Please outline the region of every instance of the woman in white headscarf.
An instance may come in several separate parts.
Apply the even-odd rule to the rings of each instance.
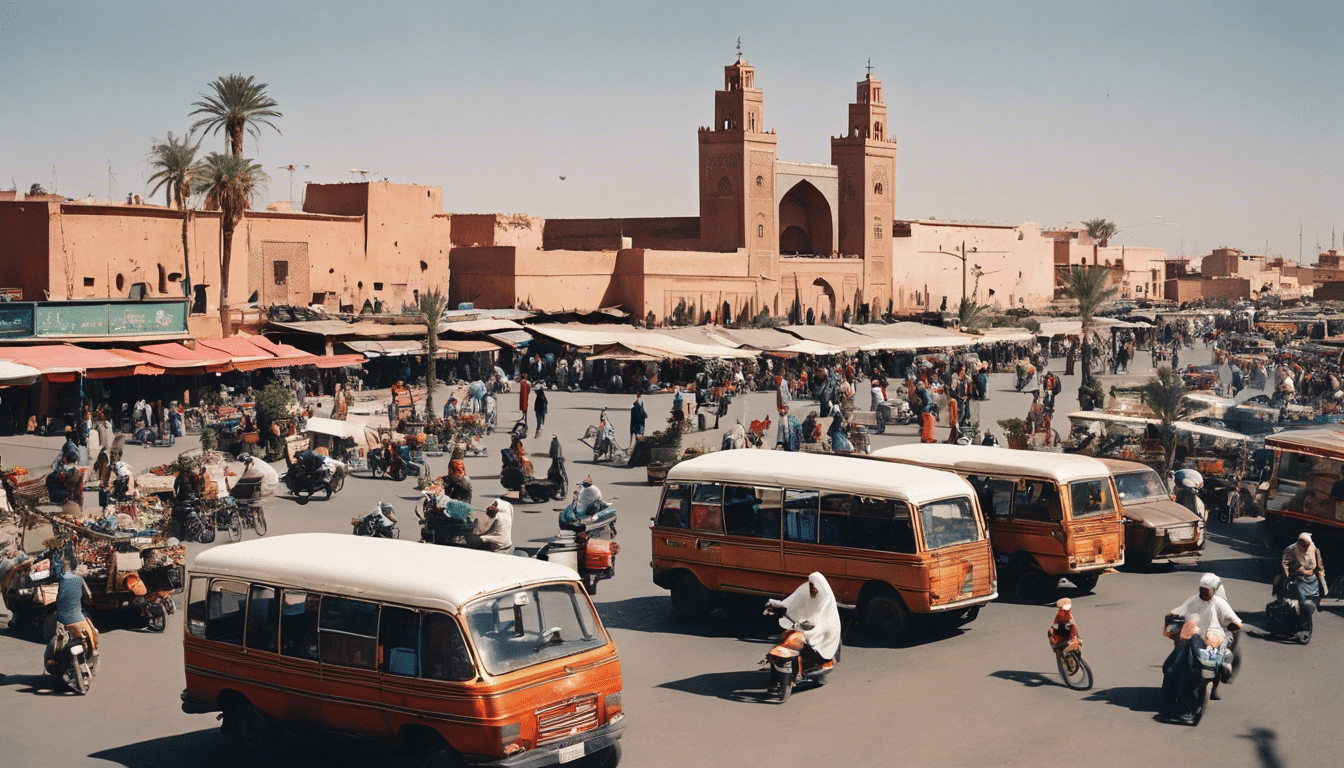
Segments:
[[[812,629],[803,631],[806,644],[826,661],[833,659],[840,644],[841,628],[835,597],[825,577],[819,571],[809,575],[808,580],[782,601],[772,599],[768,603],[768,609],[780,609],[786,613],[779,621],[782,628],[791,630],[794,625],[806,622],[812,624]]]

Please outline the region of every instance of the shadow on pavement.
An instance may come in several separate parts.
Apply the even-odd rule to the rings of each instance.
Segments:
[[[720,698],[725,700],[762,703],[767,701],[766,688],[769,676],[762,670],[739,670],[727,672],[707,673],[660,684],[657,688],[664,688],[704,696]]]
[[[218,726],[187,733],[139,742],[92,753],[88,756],[130,768],[242,768],[260,765],[320,765],[326,768],[365,768],[370,765],[385,766],[410,766],[413,761],[393,747],[323,735],[310,735],[287,731],[281,736],[279,746],[260,762],[243,758],[232,747],[231,741],[222,735]]]
[[[74,696],[79,695],[70,691],[58,680],[54,677],[46,675],[18,674],[20,675],[0,675],[0,687],[23,686],[18,688],[16,692],[43,696]],[[95,687],[97,682],[95,678]]]
[[[1038,672],[1015,670],[1002,670],[993,672],[989,676],[1020,683],[1028,687],[1044,687],[1049,686],[1066,687],[1060,683]]]
[[[1274,730],[1265,728],[1252,728],[1248,733],[1239,735],[1239,738],[1251,740],[1255,747],[1256,756],[1262,768],[1284,768],[1285,765],[1277,752],[1276,743],[1277,734]]]
[[[1162,691],[1160,687],[1117,687],[1096,691],[1083,699],[1085,701],[1099,701],[1126,708],[1132,711],[1157,714],[1163,709]]]
[[[679,617],[673,612],[669,598],[665,596],[647,596],[596,604],[599,614],[605,627],[637,631],[705,637],[732,637],[747,642],[771,642],[777,632],[776,626],[763,617],[734,612],[730,613],[719,608],[704,618],[690,619]]]

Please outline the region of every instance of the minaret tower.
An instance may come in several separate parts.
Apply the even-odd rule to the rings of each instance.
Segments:
[[[778,141],[773,132],[765,132],[763,125],[763,95],[754,82],[754,68],[741,56],[740,39],[736,62],[725,67],[724,89],[715,93],[715,121],[711,127],[699,129],[700,198],[700,228],[701,248],[709,251],[732,252],[745,248],[748,254],[750,274],[778,279],[778,238],[774,194],[774,172]]]
[[[896,142],[887,138],[887,107],[882,100],[882,83],[873,78],[870,60],[866,78],[858,82],[856,102],[849,105],[847,130],[844,136],[831,138],[832,164],[838,168],[840,188],[839,213],[839,247],[842,255],[861,257],[864,262],[864,299],[875,313],[884,311],[892,295],[892,247],[891,238],[894,215],[894,194]]]

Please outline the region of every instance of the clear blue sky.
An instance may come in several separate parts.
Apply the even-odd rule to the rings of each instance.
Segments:
[[[781,160],[829,163],[829,136],[843,133],[847,106],[870,56],[890,110],[889,135],[899,140],[896,216],[1053,225],[1101,216],[1122,226],[1115,243],[1204,252],[1221,245],[1297,258],[1299,225],[1303,226],[1307,263],[1336,226],[1344,246],[1344,53],[1344,2],[812,2],[290,2],[0,2],[0,189],[41,183],[71,197],[108,197],[110,160],[113,198],[145,193],[150,139],[187,130],[191,103],[218,75],[240,71],[268,84],[285,117],[244,148],[272,174],[267,200],[289,197],[288,162],[311,165],[293,178],[323,182],[349,181],[348,168],[368,169],[392,181],[443,186],[447,212],[522,212],[542,216],[668,216],[696,214],[696,128],[712,121],[713,95],[739,35],[766,99],[765,125],[778,133]],[[204,146],[222,150],[222,136]]]

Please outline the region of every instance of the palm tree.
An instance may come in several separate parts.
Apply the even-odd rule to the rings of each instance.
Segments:
[[[207,209],[217,209],[222,213],[221,224],[222,243],[220,261],[219,307],[221,315],[221,329],[224,336],[230,336],[228,294],[233,234],[253,196],[269,180],[261,167],[250,159],[230,154],[211,153],[197,167],[194,182],[195,192],[204,195]]]
[[[1087,233],[1091,239],[1101,247],[1107,247],[1109,240],[1119,231],[1115,223],[1103,218],[1087,220],[1084,224]]]
[[[426,378],[427,382],[426,405],[426,420],[433,417],[434,411],[433,394],[436,381],[436,362],[438,347],[438,327],[449,306],[449,297],[437,288],[420,294],[417,307],[420,315],[427,326],[427,333],[425,341],[426,355]]]
[[[157,171],[147,180],[153,185],[149,193],[151,197],[164,187],[169,207],[174,205],[183,210],[182,227],[182,241],[184,252],[184,294],[189,296],[191,287],[188,233],[190,211],[187,204],[196,170],[196,155],[201,143],[191,144],[192,134],[179,139],[170,130],[165,141],[154,139],[149,158],[151,167]]]
[[[1077,301],[1081,324],[1083,370],[1082,374],[1082,385],[1079,391],[1080,403],[1085,410],[1090,410],[1094,404],[1101,401],[1100,389],[1094,385],[1091,366],[1089,330],[1093,317],[1102,304],[1116,295],[1118,290],[1108,285],[1112,270],[1106,267],[1081,265],[1070,269],[1064,289],[1064,295]]]
[[[266,94],[267,83],[256,83],[253,77],[239,74],[232,74],[219,77],[208,85],[213,91],[213,95],[202,94],[203,101],[194,102],[192,106],[197,107],[190,115],[202,114],[206,115],[191,126],[192,132],[201,127],[207,132],[217,133],[222,129],[227,132],[231,154],[241,157],[244,130],[256,137],[260,135],[258,125],[265,125],[279,131],[270,119],[283,117],[275,108],[279,104]]]
[[[965,332],[977,333],[989,324],[990,319],[988,315],[989,306],[979,304],[967,298],[962,298],[959,303],[957,316],[959,328]]]
[[[1162,367],[1157,370],[1157,375],[1139,388],[1139,394],[1142,402],[1159,421],[1159,435],[1165,451],[1164,473],[1169,473],[1173,466],[1176,441],[1174,423],[1189,416],[1192,410],[1192,404],[1187,400],[1188,390],[1182,378],[1169,367]]]

